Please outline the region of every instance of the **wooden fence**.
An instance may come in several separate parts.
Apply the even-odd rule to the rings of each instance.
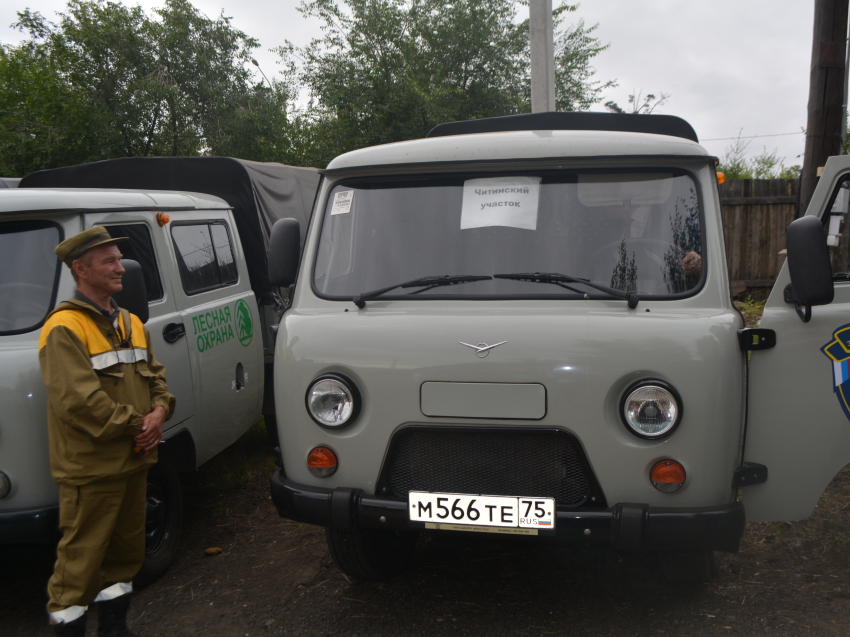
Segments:
[[[784,259],[780,254],[785,248],[787,226],[794,220],[797,206],[797,181],[778,179],[748,179],[744,180],[730,180],[719,186],[729,271],[733,292],[738,293],[748,288],[760,288],[772,286]]]

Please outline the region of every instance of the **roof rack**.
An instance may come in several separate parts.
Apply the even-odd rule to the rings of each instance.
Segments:
[[[647,133],[684,138],[695,142],[699,141],[696,133],[689,123],[679,117],[668,115],[655,115],[585,112],[543,112],[445,123],[435,126],[425,137],[437,137],[478,133],[538,130],[571,130],[633,132]]]

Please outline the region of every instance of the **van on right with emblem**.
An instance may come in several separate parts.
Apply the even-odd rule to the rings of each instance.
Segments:
[[[277,332],[274,359],[280,470],[271,477],[272,498],[281,516],[325,527],[330,553],[343,572],[358,579],[387,578],[408,566],[421,533],[457,533],[474,541],[489,533],[655,552],[668,578],[704,582],[713,578],[715,551],[737,552],[745,522],[807,518],[830,480],[850,459],[850,274],[832,274],[824,228],[830,210],[846,212],[845,180],[850,181],[850,157],[830,158],[807,214],[789,227],[788,254],[758,329],[748,329],[731,300],[714,158],[705,152],[690,124],[671,116],[580,113],[542,113],[439,125],[424,139],[362,149],[337,157],[323,172],[315,209],[302,252],[297,221],[279,220],[271,233],[269,280],[293,293]]]

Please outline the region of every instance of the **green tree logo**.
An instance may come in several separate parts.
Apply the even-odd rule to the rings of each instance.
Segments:
[[[251,312],[249,307],[245,301],[240,299],[236,304],[235,308],[237,331],[237,335],[240,342],[243,346],[247,346],[251,343],[253,335],[253,322]]]

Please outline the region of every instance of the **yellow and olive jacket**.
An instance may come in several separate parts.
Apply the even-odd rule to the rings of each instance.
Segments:
[[[168,419],[173,414],[175,399],[167,390],[164,366],[154,359],[148,332],[138,317],[121,308],[117,329],[96,307],[77,299],[71,299],[60,304],[49,316],[40,334],[39,360],[48,398],[48,421],[51,469],[55,481],[70,485],[80,485],[103,479],[122,477],[144,469],[157,461],[156,452],[144,459],[135,453],[133,437],[141,432],[144,417],[158,405],[166,409]]]

